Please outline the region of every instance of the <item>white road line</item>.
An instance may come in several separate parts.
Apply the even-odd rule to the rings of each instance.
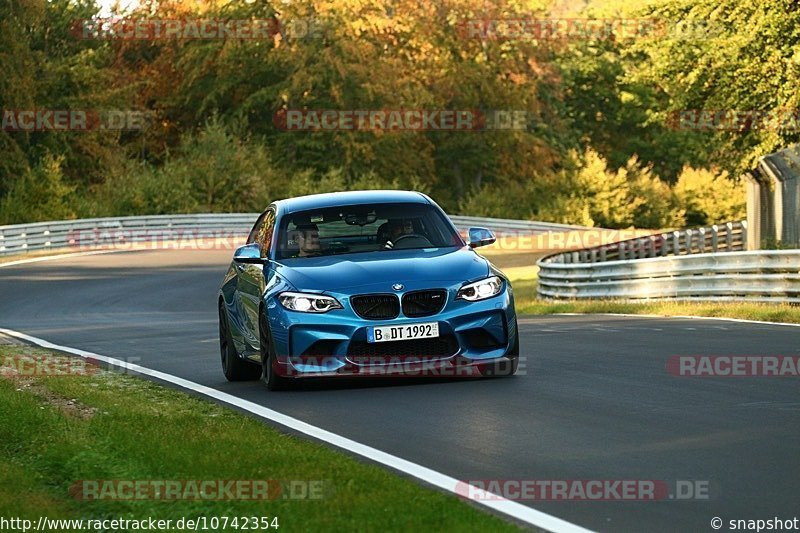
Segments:
[[[70,258],[95,255],[124,252],[133,250],[95,250],[97,251],[92,251],[68,253],[54,255],[29,258],[23,259],[0,263],[0,268],[5,267],[38,262],[49,261],[64,258]]]
[[[102,362],[106,364],[160,380],[194,392],[252,413],[258,416],[389,467],[418,479],[443,490],[463,497],[466,483],[436,471],[363,444],[230,394],[171,375],[117,359],[74,348],[58,345],[45,340],[12,330],[0,328],[0,334],[11,336],[42,347],[59,351]],[[477,497],[472,501],[498,512],[505,514],[522,522],[556,533],[591,533],[587,529],[513,501],[501,498],[476,487],[469,492]]]

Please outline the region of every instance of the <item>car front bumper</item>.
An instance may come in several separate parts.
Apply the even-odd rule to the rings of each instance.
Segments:
[[[516,318],[511,287],[506,283],[501,293],[484,301],[470,302],[455,299],[458,287],[447,288],[447,301],[442,311],[432,316],[409,318],[402,315],[392,320],[367,320],[358,316],[350,305],[349,295],[326,293],[337,298],[344,308],[322,314],[304,313],[287,310],[274,297],[267,301],[266,310],[277,357],[273,367],[278,376],[299,378],[312,377],[358,376],[461,377],[492,375],[515,363],[517,341]],[[367,327],[374,326],[418,324],[438,322],[440,338],[417,341],[412,354],[391,346],[395,342],[367,343]],[[422,345],[431,347],[431,353],[419,349]]]

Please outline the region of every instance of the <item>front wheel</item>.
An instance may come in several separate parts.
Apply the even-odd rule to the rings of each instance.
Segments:
[[[263,309],[259,316],[259,330],[261,359],[262,363],[261,376],[261,380],[269,391],[289,390],[293,384],[290,379],[285,378],[276,374],[273,367],[275,363],[276,355],[269,330]]]
[[[230,331],[227,315],[221,302],[219,309],[219,332],[221,360],[223,372],[227,380],[232,382],[237,381],[245,381],[258,379],[259,375],[259,369],[257,365],[243,361],[238,355],[234,347]]]

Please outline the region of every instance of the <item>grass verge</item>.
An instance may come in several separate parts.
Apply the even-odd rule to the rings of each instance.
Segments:
[[[76,363],[74,359],[29,346],[0,344],[0,517],[21,517],[36,521],[38,517],[100,519],[177,519],[204,517],[278,517],[282,530],[516,530],[515,526],[480,510],[457,497],[428,489],[375,465],[367,464],[325,446],[282,433],[261,422],[226,408],[143,379],[97,369],[89,375],[33,376],[20,361],[47,361],[47,369]],[[287,481],[324,481],[324,499],[226,500],[222,501],[75,499],[69,489],[79,480],[282,480],[285,489]]]
[[[520,254],[498,253],[486,256],[507,274],[513,285],[517,312],[523,315],[540,315],[566,313],[591,314],[643,314],[667,316],[694,316],[738,319],[785,323],[800,323],[800,307],[788,304],[745,302],[705,302],[671,301],[632,302],[608,300],[591,300],[551,301],[539,299],[536,293],[538,269],[535,265],[536,256],[525,256],[528,266],[523,266]]]
[[[693,316],[740,319],[759,321],[787,323],[800,323],[800,307],[787,304],[769,303],[663,301],[641,302],[631,302],[608,300],[597,300],[547,301],[536,297],[537,280],[512,280],[515,296],[516,311],[523,315],[540,315],[564,313],[595,314],[611,313],[622,314],[643,314],[667,316]]]

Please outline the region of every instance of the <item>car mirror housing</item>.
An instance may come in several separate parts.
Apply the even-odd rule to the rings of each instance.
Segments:
[[[234,262],[245,264],[258,264],[265,263],[267,259],[261,257],[261,252],[260,247],[256,242],[251,244],[247,244],[236,249],[233,258]]]
[[[490,245],[496,242],[496,238],[493,232],[487,228],[471,227],[468,231],[468,243],[471,248],[475,248]]]

